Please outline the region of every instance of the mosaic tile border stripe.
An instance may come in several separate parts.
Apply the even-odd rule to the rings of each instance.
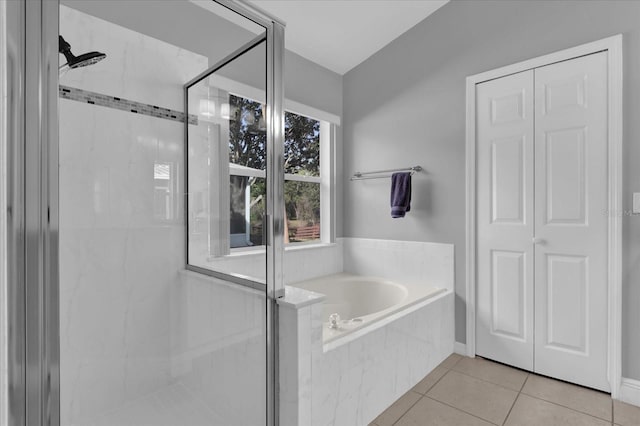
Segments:
[[[67,86],[59,85],[59,97],[65,99],[73,100],[77,101],[135,113],[180,122],[185,122],[185,113],[149,104],[147,104],[85,90],[75,88]],[[188,119],[189,124],[198,125],[198,115],[189,114]]]

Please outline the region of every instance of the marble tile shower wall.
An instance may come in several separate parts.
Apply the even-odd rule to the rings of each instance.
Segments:
[[[180,122],[64,99],[60,99],[60,190],[61,382],[62,425],[74,425],[169,384],[171,377],[170,296],[184,262],[181,174],[183,165],[183,126]],[[60,78],[63,85],[180,111],[183,100],[182,84],[208,67],[206,58],[60,5],[60,30],[76,52],[99,50],[107,53],[107,58],[95,65],[70,71]]]

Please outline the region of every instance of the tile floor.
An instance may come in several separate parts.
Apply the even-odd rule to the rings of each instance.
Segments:
[[[494,425],[517,426],[553,426],[558,425],[581,426],[640,426],[640,408],[612,400],[608,394],[550,379],[480,358],[469,358],[453,354],[373,421],[369,426],[489,426]]]

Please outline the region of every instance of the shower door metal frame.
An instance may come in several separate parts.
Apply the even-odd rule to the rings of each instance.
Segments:
[[[267,67],[266,75],[267,135],[266,200],[266,287],[259,283],[233,275],[218,272],[189,264],[188,251],[189,244],[188,237],[188,153],[185,149],[185,240],[185,268],[197,272],[248,287],[265,291],[266,301],[265,327],[266,331],[266,426],[275,426],[279,425],[278,316],[277,299],[284,296],[284,276],[283,272],[284,244],[284,95],[283,67],[284,59],[284,38],[285,24],[259,7],[240,0],[212,0],[217,3],[265,28],[267,34],[262,34],[245,44],[184,85],[184,104],[186,113],[188,105],[188,88],[210,75],[266,40]],[[185,143],[188,139],[188,122],[185,122]]]
[[[7,2],[7,38],[8,42],[7,71],[8,107],[6,111],[7,131],[5,135],[8,155],[7,168],[7,243],[8,344],[9,426],[58,426],[60,422],[59,359],[58,216],[58,33],[59,2],[50,0]]]
[[[6,63],[0,64],[3,68],[2,76],[5,80],[7,99],[2,112],[4,124],[0,137],[6,154],[3,165],[7,179],[3,184],[5,193],[5,205],[6,231],[5,241],[6,255],[5,296],[5,306],[7,310],[6,318],[6,365],[8,369],[5,383],[7,387],[4,404],[7,411],[4,418],[11,425],[24,425],[26,421],[25,354],[24,243],[24,150],[24,99],[25,7],[17,2],[4,2],[1,6],[5,15],[3,21],[6,25],[3,43],[6,50]]]

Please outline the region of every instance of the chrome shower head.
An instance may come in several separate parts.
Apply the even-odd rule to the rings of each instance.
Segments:
[[[72,69],[87,66],[92,65],[100,61],[106,57],[106,54],[99,52],[91,52],[76,56],[71,52],[71,47],[69,43],[61,36],[59,36],[59,53],[63,54],[67,60],[67,66]]]

